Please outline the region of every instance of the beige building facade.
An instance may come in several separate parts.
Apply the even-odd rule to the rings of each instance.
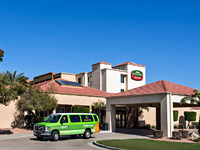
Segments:
[[[40,86],[42,90],[47,91],[48,88],[53,85],[56,90],[54,95],[58,101],[58,106],[54,113],[59,112],[72,112],[72,106],[78,106],[90,108],[92,112],[91,105],[99,100],[106,102],[106,110],[103,110],[105,114],[104,118],[106,117],[105,121],[108,125],[110,131],[116,131],[116,128],[132,128],[135,124],[132,123],[136,120],[140,123],[136,126],[143,127],[147,125],[153,126],[164,131],[164,135],[170,137],[175,126],[177,126],[181,123],[180,120],[184,118],[184,111],[193,111],[197,112],[197,116],[196,120],[198,121],[200,112],[196,105],[189,104],[185,105],[180,105],[181,99],[185,96],[193,94],[194,89],[173,83],[166,81],[158,81],[150,84],[146,84],[146,67],[142,65],[136,64],[131,62],[127,62],[114,66],[109,63],[103,62],[92,64],[92,72],[85,72],[77,74],[67,73],[56,73],[52,72],[35,77],[31,84]],[[0,128],[7,128],[11,127],[14,121],[15,117],[14,117],[17,111],[15,107],[15,102],[11,102],[9,106],[0,105]],[[150,109],[148,111],[144,109],[142,115],[137,118],[133,115],[136,109],[142,108],[145,107]],[[179,110],[179,120],[175,122],[173,120],[173,110]],[[186,120],[184,124],[188,124]]]
[[[0,128],[11,128],[13,123],[15,119],[15,114],[17,113],[16,106],[16,101],[12,101],[8,106],[3,106],[5,105],[0,104]]]

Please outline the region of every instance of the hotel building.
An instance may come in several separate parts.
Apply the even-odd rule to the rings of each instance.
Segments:
[[[102,111],[102,122],[108,123],[109,131],[116,131],[117,128],[133,128],[133,119],[137,119],[138,123],[137,127],[143,127],[148,124],[164,131],[164,135],[170,137],[175,125],[182,123],[186,124],[186,122],[180,122],[180,118],[184,116],[184,111],[193,111],[197,112],[197,122],[199,117],[200,112],[197,106],[193,104],[180,105],[180,100],[185,96],[193,94],[194,89],[184,86],[166,81],[158,81],[150,84],[146,84],[146,67],[142,65],[130,62],[126,62],[118,65],[113,66],[109,63],[103,62],[92,64],[92,72],[85,72],[77,74],[65,73],[56,73],[52,72],[35,77],[30,83],[38,86],[45,91],[52,86],[55,88],[54,96],[58,99],[58,108],[53,112],[71,112],[73,106],[75,105],[83,107],[88,107],[92,112],[91,107],[92,103],[102,99],[106,104],[106,109]],[[0,128],[7,128],[13,125],[14,115],[16,112],[15,106],[16,100],[8,106],[4,106],[0,105]],[[148,107],[150,110],[143,110],[143,115],[138,118],[134,118],[133,113],[135,110],[142,107]],[[179,120],[175,122],[173,120],[173,110],[179,110]]]

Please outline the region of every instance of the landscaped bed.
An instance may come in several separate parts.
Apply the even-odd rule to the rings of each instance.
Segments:
[[[140,139],[128,139],[124,140],[101,140],[96,142],[103,145],[104,145],[113,147],[118,148],[130,150],[199,150],[200,148],[200,143],[188,143],[172,142],[160,141],[156,140]]]

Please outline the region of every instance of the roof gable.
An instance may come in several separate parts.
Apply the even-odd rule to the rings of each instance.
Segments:
[[[124,62],[124,63],[113,66],[113,67],[117,67],[125,65],[132,65],[136,66],[145,67],[144,65],[137,64],[129,61],[128,62]]]
[[[170,93],[186,95],[190,95],[195,93],[193,92],[195,89],[181,85],[167,81],[162,80],[160,81],[159,81],[152,83],[136,88],[119,93],[110,94],[109,98],[110,97],[119,97],[123,96],[140,95],[155,94]]]

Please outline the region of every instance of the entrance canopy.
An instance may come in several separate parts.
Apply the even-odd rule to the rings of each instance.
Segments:
[[[142,107],[140,106],[156,107],[159,114],[155,116],[159,116],[160,127],[163,132],[164,132],[164,136],[170,137],[172,134],[173,129],[174,131],[173,116],[173,107],[194,107],[197,105],[186,104],[188,105],[180,105],[180,102],[182,98],[188,95],[194,94],[193,92],[195,89],[184,86],[166,81],[162,80],[136,88],[124,92],[112,94],[108,97],[107,96],[106,107],[106,122],[108,123],[110,132],[111,131],[116,131],[115,115],[117,106],[132,106],[130,105]]]

